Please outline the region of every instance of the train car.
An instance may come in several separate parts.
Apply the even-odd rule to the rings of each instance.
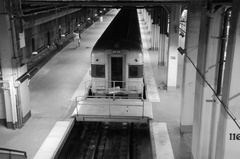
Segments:
[[[94,46],[91,55],[91,90],[92,94],[96,96],[103,95],[115,95],[131,97],[142,97],[144,85],[143,80],[144,69],[143,64],[143,57],[141,36],[138,18],[137,9],[126,9],[122,8],[98,40]]]

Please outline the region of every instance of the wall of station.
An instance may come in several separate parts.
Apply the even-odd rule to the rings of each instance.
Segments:
[[[106,13],[109,9],[97,8],[74,8],[58,7],[60,8],[46,10],[37,12],[37,10],[27,14],[23,14],[20,16],[16,16],[12,19],[8,14],[0,16],[2,19],[1,23],[4,27],[0,30],[4,38],[0,39],[3,46],[1,49],[1,66],[0,70],[2,74],[2,81],[6,85],[6,89],[0,89],[0,124],[4,125],[8,128],[19,128],[30,118],[31,114],[30,101],[29,97],[30,97],[28,85],[28,80],[32,74],[30,75],[28,71],[32,70],[33,66],[41,60],[41,58],[35,58],[41,55],[47,56],[56,52],[70,42],[73,36],[73,32],[81,32],[98,20],[100,16]],[[5,7],[2,1],[0,4],[1,10]]]
[[[23,61],[27,61],[33,56],[35,56],[34,52],[36,52],[41,49],[45,47],[52,48],[62,45],[73,37],[72,36],[73,31],[78,31],[80,32],[87,27],[89,27],[94,21],[98,20],[99,16],[99,13],[101,9],[95,9],[85,8],[69,14],[64,14],[58,13],[58,15],[53,14],[45,18],[44,19],[50,19],[47,21],[42,23],[38,23],[34,18],[29,19],[26,19],[25,23],[26,23],[24,31],[25,32],[26,52],[24,57],[22,57],[26,59]],[[39,19],[43,19],[43,18],[44,17],[39,17]],[[63,15],[64,16],[59,16],[59,15]],[[33,20],[33,22],[30,21]],[[32,24],[34,25],[29,25]]]

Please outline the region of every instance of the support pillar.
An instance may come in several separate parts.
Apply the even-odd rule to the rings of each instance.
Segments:
[[[159,50],[160,46],[159,47],[160,43],[160,27],[158,23],[157,25],[157,29],[156,33],[157,37],[156,46],[156,50]]]
[[[150,30],[150,36],[151,34],[150,38],[151,44],[150,49],[153,49],[154,35],[154,26],[152,18],[151,20],[151,24],[150,27],[151,25]]]
[[[158,35],[157,30],[157,25],[154,21],[153,19],[152,28],[152,47],[151,45],[152,50],[156,50],[157,46],[157,40],[158,36],[157,33]]]
[[[152,33],[153,37],[152,46],[153,50],[156,50],[156,42],[157,36],[156,31],[157,27],[156,29],[157,25],[157,24],[153,22],[152,26],[153,24],[153,35]]]
[[[233,0],[232,10],[230,22],[229,38],[228,40],[227,53],[225,66],[222,96],[223,103],[224,103],[236,118],[237,121],[240,121],[240,95],[239,97],[240,89],[239,85],[240,77],[239,69],[240,57],[239,51],[240,49],[240,18],[240,0]],[[220,120],[218,130],[218,140],[216,154],[216,159],[238,159],[240,155],[239,146],[240,148],[240,130],[238,126],[234,122],[226,112],[222,106],[221,109]]]
[[[148,11],[148,33],[151,34],[151,28],[152,22],[150,13]]]
[[[2,78],[0,82],[3,86],[3,106],[5,110],[5,118],[7,127],[10,127],[15,128],[17,124],[18,120],[17,118],[16,101],[16,93],[15,89],[13,85],[14,81],[14,72],[12,68],[12,60],[14,56],[15,49],[14,48],[14,43],[12,39],[13,37],[13,33],[14,29],[11,24],[11,20],[9,15],[5,14],[1,14],[0,17],[0,36],[1,34],[0,43],[1,63],[1,68]],[[5,8],[3,8],[4,6],[2,1],[0,5],[0,9],[3,13],[5,10]]]
[[[162,34],[160,34],[159,37],[159,44],[158,57],[158,65],[163,65],[160,63],[164,60],[161,59],[163,59],[162,50],[162,43],[163,39],[162,38]],[[160,27],[161,27],[161,26],[160,25]],[[160,29],[161,31],[161,28]]]
[[[179,5],[175,5],[171,6],[170,20],[169,37],[168,58],[168,62],[167,77],[167,89],[168,91],[175,90],[177,85],[177,78],[178,58],[178,54],[177,47],[178,49],[179,26],[181,11],[181,6]]]
[[[151,19],[151,15],[150,15],[148,10],[147,9],[143,9],[143,11],[144,19],[147,30],[147,34],[150,34],[150,44],[146,45],[150,48],[147,49],[151,48],[151,42],[152,40],[151,33],[152,35],[151,30],[151,23],[152,25]]]
[[[199,41],[197,63],[197,67],[199,71],[203,75],[207,82],[207,83],[203,80],[202,76],[198,73],[196,75],[196,83],[194,111],[193,125],[192,144],[192,154],[194,159],[215,159],[215,154],[217,139],[217,128],[219,123],[219,119],[218,121],[220,106],[218,100],[216,100],[217,81],[218,67],[218,63],[220,43],[220,39],[222,26],[222,17],[223,9],[216,10],[209,10],[209,12],[205,13],[202,12],[201,20]]]
[[[165,41],[165,49],[163,51],[164,55],[163,60],[164,58],[164,66],[168,66],[168,57],[169,43],[169,36],[165,35],[164,37]]]
[[[159,30],[158,21],[159,23],[158,16],[158,9],[153,9],[151,12],[152,23],[151,26],[151,49],[154,50],[158,50],[159,38]]]
[[[182,92],[181,104],[180,123],[180,131],[181,133],[185,133],[192,132],[193,117],[194,103],[195,92],[196,70],[192,64],[187,58],[186,56],[184,57],[183,70]],[[198,53],[199,41],[200,24],[201,16],[201,2],[192,2],[188,4],[188,8],[186,36],[185,48],[188,56],[194,63],[196,66]]]
[[[8,128],[20,128],[23,120],[27,120],[30,116],[23,118],[30,112],[29,95],[28,81],[26,80],[22,84],[21,82],[17,84],[16,80],[27,71],[26,65],[21,64],[21,61],[19,55],[21,51],[24,54],[26,50],[22,48],[25,47],[25,38],[20,38],[24,33],[22,27],[17,25],[15,21],[20,19],[14,19],[14,16],[9,15],[5,4],[10,2],[6,1],[0,1],[0,10],[2,14],[0,16],[0,44],[1,74],[2,72],[0,83],[3,84],[3,88],[1,88],[2,92],[0,90],[1,95],[0,97],[2,102],[1,109],[5,110],[4,114],[0,114],[0,120],[4,122]]]
[[[143,19],[146,26],[147,23],[147,18],[146,14],[147,14],[145,9],[141,9],[143,17]]]
[[[147,31],[148,35],[150,32],[150,28],[151,24],[150,20],[151,20],[149,13],[150,12],[146,9],[144,9],[145,13],[145,19],[144,20],[146,21]]]
[[[165,8],[161,8],[160,13],[160,27],[159,44],[159,52],[158,65],[166,66],[166,53],[167,55],[166,50],[167,50],[166,47],[166,37],[168,22],[168,17],[167,19],[168,15],[167,17],[168,14]]]

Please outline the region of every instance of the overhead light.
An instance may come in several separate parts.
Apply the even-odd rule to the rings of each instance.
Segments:
[[[180,47],[177,49],[181,55],[185,55],[186,53],[186,49],[184,49],[181,47]]]

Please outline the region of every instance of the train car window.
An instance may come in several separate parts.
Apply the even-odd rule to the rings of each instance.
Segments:
[[[143,77],[143,65],[129,65],[129,78],[139,78]]]
[[[91,67],[91,73],[92,77],[106,78],[105,77],[105,65],[96,65],[92,64]]]

